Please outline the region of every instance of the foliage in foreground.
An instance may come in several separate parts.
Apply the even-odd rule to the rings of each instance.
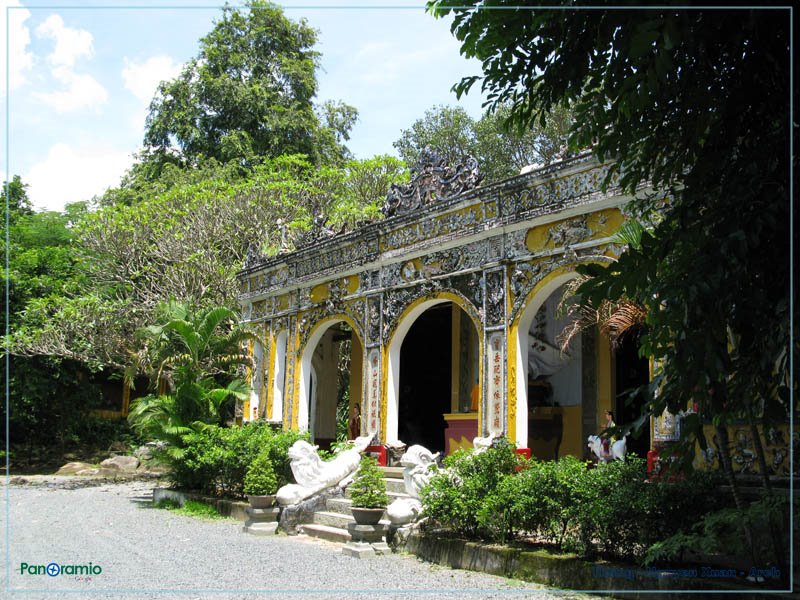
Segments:
[[[243,496],[245,480],[249,468],[259,458],[269,460],[277,478],[276,489],[293,481],[288,450],[295,441],[308,438],[308,434],[291,431],[275,431],[268,423],[256,421],[233,427],[208,426],[183,436],[183,452],[168,459],[172,469],[172,476],[176,486],[183,489],[198,490],[212,495]]]
[[[353,506],[359,508],[385,508],[388,503],[388,496],[386,492],[386,486],[381,472],[378,468],[376,458],[369,456],[363,456],[352,483],[349,487]]]
[[[275,494],[278,488],[277,481],[277,477],[267,448],[266,451],[262,451],[250,465],[245,476],[243,490],[246,495],[265,496]]]
[[[644,185],[661,193],[640,195],[635,207],[641,214],[661,216],[652,232],[644,232],[640,248],[628,247],[608,269],[587,265],[583,272],[592,278],[578,290],[584,301],[598,308],[601,301],[628,299],[641,305],[647,312],[647,334],[642,337],[642,353],[654,359],[662,371],[648,388],[648,413],[658,415],[667,407],[674,413],[695,401],[703,418],[715,422],[723,466],[739,509],[744,509],[729,462],[726,424],[735,418],[751,419],[762,410],[766,422],[785,422],[794,390],[790,389],[788,360],[799,335],[790,326],[790,226],[790,172],[798,165],[790,153],[791,15],[786,11],[747,7],[721,11],[696,8],[608,10],[510,9],[511,1],[497,2],[510,10],[494,10],[478,0],[434,0],[427,5],[436,16],[452,16],[451,31],[461,43],[461,54],[482,61],[483,75],[465,77],[453,87],[460,96],[479,82],[492,110],[511,105],[510,122],[522,128],[546,121],[553,109],[570,102],[575,112],[570,141],[575,148],[591,146],[598,160],[614,159],[609,175],[617,174],[622,191],[634,195]],[[683,420],[682,431],[690,449],[696,439],[706,448],[702,419],[698,415]]]
[[[687,531],[707,512],[718,506],[713,490],[713,480],[707,474],[697,473],[682,480],[670,483],[647,481],[645,460],[634,457],[591,468],[574,457],[565,457],[556,462],[518,459],[510,446],[500,446],[476,455],[470,452],[460,452],[446,459],[445,464],[450,469],[434,477],[422,494],[424,515],[440,525],[472,538],[504,542],[524,537],[568,551],[588,556],[599,554],[607,557],[625,559],[641,559],[649,549],[659,542],[682,531]]]
[[[242,349],[242,343],[251,338],[251,334],[239,326],[236,313],[222,306],[193,313],[186,304],[170,303],[164,307],[164,323],[141,329],[138,336],[146,342],[139,356],[146,365],[156,365],[156,370],[151,375],[153,387],[158,387],[166,381],[168,388],[166,393],[154,393],[134,401],[131,406],[128,420],[140,435],[171,443],[171,451],[180,451],[183,436],[208,424],[221,424],[231,412],[229,408],[231,398],[245,399],[249,387],[246,383],[233,377],[235,366],[249,364],[249,359]]]

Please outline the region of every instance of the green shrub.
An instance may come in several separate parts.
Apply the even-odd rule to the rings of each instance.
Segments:
[[[275,494],[278,488],[277,483],[277,478],[268,453],[264,452],[257,457],[251,464],[247,471],[244,481],[244,493],[248,495],[271,495]]]
[[[274,469],[277,480],[276,489],[292,481],[288,448],[299,439],[308,439],[308,434],[289,431],[275,431],[265,422],[252,422],[239,427],[206,426],[202,430],[183,435],[184,448],[170,456],[173,478],[177,486],[184,489],[199,490],[209,494],[241,497],[244,492],[244,480],[249,468],[260,454],[267,456]]]
[[[484,502],[491,496],[497,496],[497,488],[504,479],[512,474],[521,463],[521,458],[514,452],[514,447],[501,439],[492,447],[483,452],[477,454],[472,451],[459,451],[445,459],[446,471],[435,476],[427,487],[422,490],[423,515],[446,527],[450,528],[459,533],[474,537],[479,536],[482,531],[488,536],[505,538],[507,527],[501,522],[490,521],[490,514],[484,510],[483,526],[479,518]],[[493,500],[499,503],[503,500],[498,497]]]
[[[385,508],[388,503],[388,498],[382,472],[378,468],[376,459],[369,456],[363,456],[358,469],[350,486],[352,503],[353,507],[362,508]]]

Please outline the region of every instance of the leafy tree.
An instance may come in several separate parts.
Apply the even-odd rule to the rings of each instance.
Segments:
[[[235,174],[230,166],[207,160],[200,171],[167,167],[160,181],[140,187],[140,196],[130,203],[118,202],[86,215],[74,225],[75,249],[85,269],[84,283],[70,296],[37,298],[28,304],[24,321],[14,334],[14,351],[19,354],[60,356],[123,369],[129,364],[136,330],[156,320],[156,306],[172,298],[189,302],[199,307],[236,306],[239,289],[236,273],[241,269],[251,244],[257,243],[261,252],[269,255],[289,248],[310,228],[314,216],[324,213],[335,230],[350,228],[377,217],[389,184],[404,178],[401,162],[388,156],[349,162],[343,167],[317,167],[299,155],[261,161],[244,178]],[[277,221],[288,224],[282,233]]]
[[[739,513],[745,510],[732,469],[727,423],[739,418],[752,422],[760,412],[764,422],[786,422],[792,393],[788,364],[794,332],[790,312],[790,170],[797,165],[790,162],[789,11],[765,9],[557,10],[553,9],[477,10],[478,1],[441,0],[428,4],[436,16],[454,14],[451,30],[462,43],[462,54],[482,60],[484,76],[466,77],[454,86],[458,94],[466,93],[479,79],[492,108],[511,102],[510,122],[520,127],[544,119],[554,106],[570,101],[576,116],[570,138],[574,147],[592,145],[598,159],[615,159],[606,184],[617,174],[622,191],[634,194],[643,184],[668,195],[664,204],[655,193],[635,203],[641,214],[658,213],[657,226],[606,269],[589,266],[582,271],[592,277],[579,290],[589,305],[626,298],[645,308],[648,331],[641,339],[641,352],[654,358],[661,369],[645,391],[649,400],[643,419],[667,408],[676,412],[694,400],[701,411],[683,419],[681,453],[688,464],[696,438],[705,449],[704,420],[714,424],[721,463]],[[772,538],[777,562],[786,560],[780,534]],[[746,526],[747,541],[753,546],[754,534]]]
[[[393,145],[407,165],[414,165],[424,147],[429,146],[438,151],[452,164],[458,163],[465,154],[476,158],[488,181],[496,181],[518,174],[522,167],[533,164],[546,165],[567,156],[566,140],[572,114],[566,109],[557,109],[544,127],[536,124],[522,131],[509,129],[505,122],[510,112],[508,107],[502,106],[495,112],[488,112],[476,121],[461,107],[438,106],[426,111],[424,117],[414,122],[410,128],[402,131],[401,136]]]
[[[8,270],[3,270],[2,279],[3,287],[8,286],[8,306],[3,293],[3,311],[10,333],[14,335],[24,320],[26,307],[31,303],[46,298],[57,300],[77,289],[83,280],[83,272],[79,258],[71,244],[72,238],[71,223],[84,208],[78,205],[70,205],[65,213],[33,211],[24,182],[15,175],[3,188],[0,203],[8,206],[8,246],[3,243],[2,260],[4,265],[8,255]],[[28,458],[32,457],[33,444],[45,443],[62,447],[77,429],[89,409],[97,405],[101,390],[90,382],[91,371],[81,364],[59,357],[26,357],[11,354],[9,358],[9,369],[0,371],[0,383],[8,385],[9,428],[10,440],[15,446],[25,441]],[[3,219],[1,237],[6,238],[6,227]],[[5,343],[1,356],[5,357]]]
[[[483,62],[483,75],[462,79],[454,88],[461,95],[479,81],[493,108],[511,102],[510,122],[521,127],[543,119],[554,106],[569,100],[576,111],[570,139],[577,147],[591,144],[599,159],[615,159],[614,171],[624,192],[633,193],[642,183],[669,193],[665,207],[649,196],[636,206],[644,214],[656,210],[661,217],[653,232],[644,232],[640,248],[630,248],[607,269],[586,268],[592,279],[581,291],[589,302],[626,297],[646,307],[648,334],[642,338],[642,352],[654,357],[662,369],[649,389],[649,412],[657,414],[667,406],[676,411],[692,400],[699,402],[702,417],[714,421],[722,460],[732,480],[726,423],[763,405],[765,418],[785,421],[788,407],[789,307],[789,57],[789,16],[786,11],[750,9],[559,10],[549,9],[476,10],[477,1],[442,0],[428,5],[437,16],[454,14],[451,30],[462,43],[462,53]],[[684,419],[683,431],[706,443],[699,415]]]
[[[234,161],[241,166],[249,165],[254,157],[274,157],[286,154],[305,154],[316,163],[340,161],[348,154],[341,141],[346,139],[357,116],[356,110],[348,105],[331,103],[321,106],[322,121],[315,112],[313,101],[317,88],[315,72],[319,62],[319,53],[312,49],[317,40],[316,33],[304,20],[296,23],[288,19],[277,5],[254,0],[243,10],[227,6],[223,10],[223,17],[201,41],[198,55],[187,63],[176,80],[161,83],[151,104],[145,132],[145,176],[150,179],[159,174],[163,164],[195,165],[201,158],[214,158],[224,163]]]

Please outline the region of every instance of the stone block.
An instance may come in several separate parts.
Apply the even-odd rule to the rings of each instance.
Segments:
[[[277,521],[280,514],[280,507],[273,507],[265,509],[258,509],[248,506],[245,510],[250,520],[258,522],[266,522]]]
[[[372,547],[375,551],[377,555],[386,555],[391,554],[391,549],[387,543],[383,542],[371,543]]]
[[[361,559],[362,558],[367,558],[376,556],[376,553],[373,547],[369,544],[361,542],[351,542],[342,547],[342,553],[343,555]]]
[[[350,534],[353,541],[356,542],[360,542],[371,543],[382,542],[385,534],[385,527],[381,525],[360,525],[356,523],[349,523],[346,528]]]
[[[111,469],[115,469],[122,472],[134,472],[140,463],[139,459],[134,456],[115,456],[105,460],[100,463],[100,468]]]
[[[278,521],[266,522],[253,522],[247,521],[243,527],[242,531],[249,534],[262,536],[275,535],[278,528]]]

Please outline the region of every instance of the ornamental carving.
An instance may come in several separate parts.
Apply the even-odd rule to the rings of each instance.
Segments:
[[[505,296],[504,271],[499,271],[486,272],[484,280],[485,284],[485,310],[486,326],[493,326],[505,323]]]
[[[366,344],[380,343],[381,329],[381,296],[377,295],[368,297],[367,304],[367,324],[366,329],[367,335]]]
[[[591,237],[593,231],[588,227],[587,218],[585,215],[580,217],[559,223],[551,228],[548,232],[548,237],[556,247],[568,247],[579,243]]]
[[[392,184],[388,194],[382,211],[387,217],[410,212],[444,199],[456,196],[478,186],[484,176],[480,174],[477,161],[472,156],[464,156],[461,162],[453,167],[449,166],[445,158],[427,146],[421,152],[419,160],[411,170],[411,181],[407,184]]]
[[[482,320],[483,312],[483,287],[481,284],[482,277],[480,271],[459,276],[452,277],[447,280],[447,286],[454,291],[466,299],[468,303],[472,306],[471,311],[478,320]]]

